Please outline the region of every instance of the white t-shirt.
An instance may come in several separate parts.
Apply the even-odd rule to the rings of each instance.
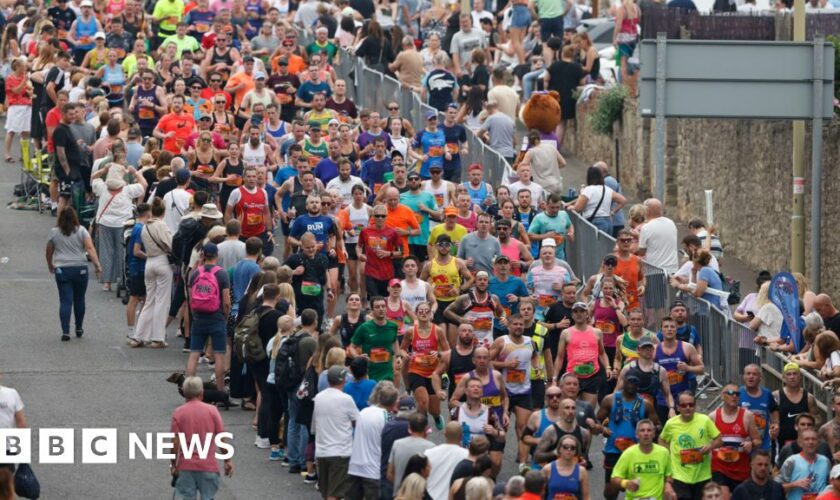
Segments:
[[[675,274],[676,277],[683,277],[688,279],[690,283],[695,283],[692,274],[693,262],[690,260],[685,262]],[[709,267],[720,273],[718,260],[712,255],[709,263]]]
[[[342,197],[343,208],[352,204],[353,199],[352,196],[352,189],[356,184],[365,187],[364,182],[358,177],[351,175],[347,181],[342,181],[340,177],[336,177],[330,180],[326,186],[326,190],[330,190],[334,189],[339,191],[341,193]]]
[[[350,460],[348,472],[352,475],[364,478],[379,480],[380,474],[382,431],[388,419],[388,412],[377,406],[369,406],[361,411],[356,424],[352,447],[352,455]]]
[[[124,223],[133,217],[133,200],[145,194],[145,188],[139,184],[130,184],[123,187],[122,191],[118,192],[111,202],[112,193],[108,191],[105,181],[100,178],[97,178],[92,181],[91,186],[94,193],[99,199],[96,220],[101,225],[112,228],[123,228]]]
[[[646,250],[645,260],[652,265],[663,268],[669,273],[674,273],[679,269],[678,256],[678,235],[676,226],[673,221],[665,217],[659,217],[644,224],[640,233],[639,248]]]
[[[218,260],[217,264],[224,269],[228,269],[233,267],[246,257],[246,245],[244,242],[237,240],[226,240],[218,244]]]
[[[758,329],[758,335],[767,338],[768,340],[779,339],[782,326],[784,320],[781,312],[775,304],[771,303],[767,303],[760,308],[756,315],[762,322]]]
[[[457,445],[444,443],[427,450],[424,453],[429,461],[431,468],[431,472],[426,483],[427,487],[427,491],[433,500],[447,500],[449,491],[450,479],[452,474],[457,464],[468,457],[468,450]]]
[[[509,191],[514,200],[521,189],[528,189],[531,193],[532,207],[536,209],[543,198],[544,190],[542,186],[532,180],[527,186],[519,180],[509,186]]]
[[[610,217],[610,211],[612,200],[613,190],[607,186],[601,185],[592,185],[582,188],[581,195],[586,197],[587,202],[582,213],[583,218],[600,217]],[[604,201],[601,202],[602,196]],[[597,209],[597,213],[594,213]]]
[[[180,223],[183,216],[190,211],[189,207],[190,201],[192,195],[184,189],[177,188],[165,194],[163,199],[166,210],[164,216],[164,220],[172,235],[176,234]]]
[[[352,397],[333,387],[329,388],[318,393],[314,399],[313,424],[316,438],[315,458],[340,457],[348,457],[352,456],[353,438],[353,422],[358,420],[359,412]]]
[[[24,409],[24,405],[20,397],[18,392],[14,389],[7,387],[0,386],[0,428],[16,428],[15,419],[15,414]]]

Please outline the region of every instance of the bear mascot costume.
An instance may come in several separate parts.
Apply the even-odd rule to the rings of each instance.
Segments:
[[[519,118],[525,124],[527,131],[536,130],[540,133],[541,142],[547,142],[556,146],[559,142],[555,131],[561,119],[561,107],[559,94],[555,91],[548,92],[534,92],[529,99],[520,109]],[[510,182],[515,182],[518,178],[516,172],[526,153],[531,146],[525,134],[521,149],[507,177]]]

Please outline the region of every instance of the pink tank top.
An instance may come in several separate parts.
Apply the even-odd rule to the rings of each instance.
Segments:
[[[519,241],[511,237],[506,245],[501,245],[502,254],[508,257],[513,262],[519,262],[521,259],[519,248]],[[519,265],[511,265],[511,274],[514,276],[521,276],[521,269]]]
[[[594,326],[603,333],[603,339],[604,347],[615,348],[617,337],[621,332],[621,325],[616,312],[613,308],[601,306],[601,299],[595,301],[593,316],[594,318]]]
[[[589,378],[597,374],[600,368],[599,363],[599,350],[597,338],[594,328],[588,325],[586,330],[582,331],[574,327],[569,327],[570,334],[570,338],[566,345],[567,367],[567,372],[576,374],[579,378]]]
[[[402,300],[400,299],[399,308],[395,310],[392,310],[389,301],[386,300],[386,315],[387,319],[394,321],[399,325],[399,333],[402,334],[404,333],[404,319],[406,315],[404,309]]]

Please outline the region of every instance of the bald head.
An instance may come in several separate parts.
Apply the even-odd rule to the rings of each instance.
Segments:
[[[654,198],[650,198],[644,201],[644,205],[646,208],[646,215],[648,219],[658,218],[662,216],[662,204],[658,199]]]
[[[456,421],[451,421],[444,427],[444,435],[445,439],[448,444],[460,444],[462,436],[462,431],[460,423]]]
[[[828,320],[837,314],[837,311],[833,304],[829,295],[823,293],[816,296],[813,303],[814,308],[824,320]]]
[[[608,174],[608,166],[605,162],[601,161],[596,162],[592,165],[598,168],[599,168],[602,173],[602,174],[605,178]]]

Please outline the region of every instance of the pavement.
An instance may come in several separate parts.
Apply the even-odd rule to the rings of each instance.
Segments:
[[[172,384],[165,382],[168,374],[184,369],[187,355],[182,353],[172,325],[167,336],[171,346],[164,350],[132,349],[126,346],[125,308],[113,292],[104,292],[94,280],[88,287],[84,338],[61,343],[57,312],[57,290],[44,262],[45,239],[56,220],[47,214],[6,209],[0,217],[0,312],[3,326],[0,330],[0,383],[19,390],[33,435],[33,467],[41,482],[43,498],[113,498],[154,499],[173,497],[168,471],[168,460],[128,459],[128,433],[168,432],[172,411],[183,401]],[[255,414],[234,408],[221,412],[226,428],[233,433],[235,475],[222,480],[218,500],[262,498],[279,494],[281,498],[318,498],[318,492],[275,462],[268,462],[268,450],[258,450],[253,444],[255,433],[250,426]],[[116,428],[118,433],[118,463],[99,465],[81,464],[81,428]],[[73,428],[76,444],[74,464],[39,464],[37,445],[40,428]],[[0,201],[11,202],[13,186],[20,181],[19,163],[11,165],[1,162],[0,167]],[[572,157],[563,172],[566,186],[577,186],[582,182],[586,165]],[[516,473],[514,440],[509,438],[501,479]],[[726,272],[749,282],[754,277],[745,268],[742,275],[737,260],[726,258]],[[599,497],[604,483],[599,466],[590,477],[593,497]],[[595,464],[600,464],[602,439],[595,438],[590,454]],[[211,370],[205,365],[200,365],[199,374],[208,380]],[[431,439],[439,443],[443,435],[436,431]]]

